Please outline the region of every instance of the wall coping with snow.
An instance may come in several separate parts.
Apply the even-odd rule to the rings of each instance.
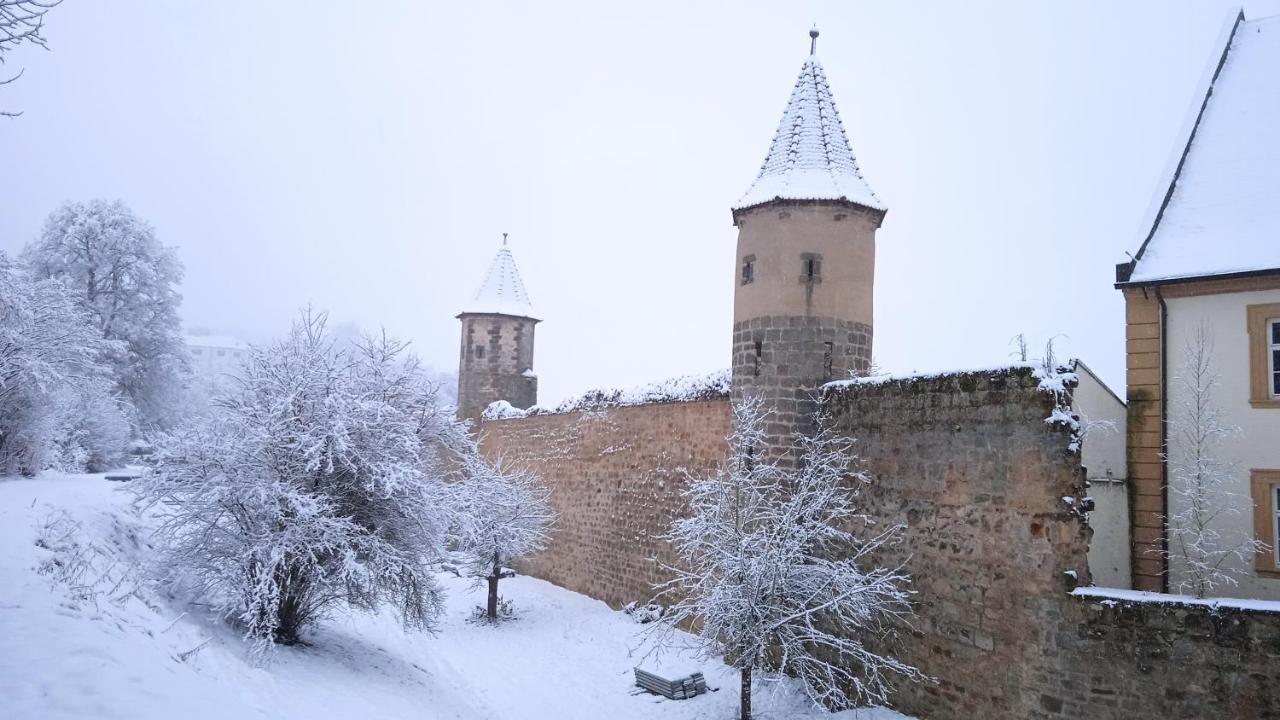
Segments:
[[[485,421],[517,419],[531,416],[605,410],[613,408],[669,403],[728,399],[731,379],[730,371],[726,369],[709,373],[685,375],[629,388],[608,388],[594,389],[567,399],[552,407],[536,405],[525,410],[519,410],[503,399],[487,406],[482,416]]]
[[[1197,598],[1192,596],[1123,589],[1088,586],[1077,588],[1070,593],[1072,597],[1084,601],[1097,602],[1109,606],[1168,606],[1197,609],[1205,609],[1214,614],[1227,610],[1280,615],[1280,601],[1233,598]]]

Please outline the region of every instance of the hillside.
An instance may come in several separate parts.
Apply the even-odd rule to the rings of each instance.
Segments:
[[[462,579],[442,574],[449,593],[449,607],[438,635],[404,634],[393,616],[340,613],[309,637],[309,646],[279,649],[267,667],[252,665],[236,630],[193,607],[182,608],[140,582],[133,567],[147,557],[146,527],[131,510],[125,487],[96,475],[43,475],[34,479],[0,479],[0,678],[0,717],[22,719],[119,718],[144,719],[271,718],[309,720],[475,718],[673,718],[731,718],[737,714],[736,675],[721,663],[701,664],[711,686],[722,690],[679,703],[636,692],[631,680],[643,627],[604,604],[529,577],[504,581],[503,595],[513,601],[518,619],[495,627],[467,622],[483,593]],[[757,691],[759,717],[819,717],[867,720],[902,720],[902,715],[881,709],[828,714],[810,712],[795,688],[787,684]]]

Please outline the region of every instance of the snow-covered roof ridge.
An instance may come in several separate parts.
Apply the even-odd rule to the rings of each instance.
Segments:
[[[1237,9],[1228,16],[1202,78],[1155,197],[1143,220],[1141,242],[1134,260],[1117,266],[1117,284],[1168,281],[1280,270],[1280,203],[1275,202],[1274,189],[1280,186],[1280,75],[1280,16],[1248,21]]]
[[[849,143],[820,61],[812,53],[804,63],[759,174],[749,189],[732,208],[738,211],[775,200],[843,200],[881,211],[888,209],[871,189],[863,177]]]
[[[485,278],[471,302],[464,307],[462,313],[491,314],[501,314],[533,318],[533,306],[530,299],[504,235],[504,241],[490,265]]]

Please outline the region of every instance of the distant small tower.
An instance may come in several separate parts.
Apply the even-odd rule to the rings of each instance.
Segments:
[[[815,426],[816,394],[823,383],[867,371],[871,364],[875,237],[887,210],[863,179],[841,123],[823,69],[816,56],[817,29],[810,31],[810,55],[805,61],[758,177],[732,210],[734,224],[738,228],[733,333],[732,392],[735,400],[747,395],[759,396],[773,412],[771,446],[786,447],[794,431],[811,432]]]
[[[533,372],[534,334],[538,319],[533,316],[533,308],[507,243],[507,234],[503,233],[503,242],[473,300],[457,317],[461,322],[461,333],[457,417],[478,422],[487,405],[502,399],[521,409],[535,405],[537,400],[537,379]]]

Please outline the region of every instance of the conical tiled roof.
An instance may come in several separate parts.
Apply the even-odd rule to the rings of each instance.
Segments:
[[[463,313],[501,314],[533,318],[533,307],[519,273],[513,256],[505,242],[504,236],[504,243],[492,261],[482,284],[471,302],[464,308]]]
[[[812,53],[803,66],[758,177],[733,209],[740,210],[775,200],[844,200],[876,210],[885,210],[886,206],[877,198],[863,178],[849,144],[820,62]]]

